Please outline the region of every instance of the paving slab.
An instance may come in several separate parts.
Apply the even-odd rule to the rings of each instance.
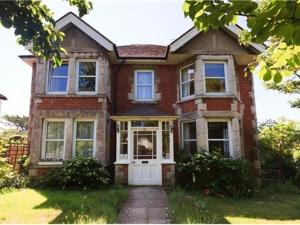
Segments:
[[[165,191],[162,187],[154,186],[144,186],[142,187],[133,187],[129,189],[129,195],[127,201],[123,206],[120,212],[119,217],[119,223],[124,224],[167,224],[171,222],[168,215],[168,201],[167,196]]]

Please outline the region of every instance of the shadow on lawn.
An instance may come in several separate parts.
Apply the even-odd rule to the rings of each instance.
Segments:
[[[170,193],[170,211],[173,223],[229,223],[233,222],[238,223],[251,223],[255,222],[254,219],[260,223],[265,223],[269,221],[275,220],[284,222],[285,221],[293,222],[293,220],[300,220],[300,194],[258,195],[251,199],[241,199],[237,200],[228,198],[222,199],[214,197],[206,197],[198,193],[176,192],[178,193]]]
[[[97,191],[68,191],[46,190],[38,189],[37,192],[44,196],[47,200],[41,204],[35,207],[35,209],[52,208],[61,210],[61,213],[49,223],[55,224],[62,223],[116,223],[119,210],[128,195],[126,189],[114,188]]]

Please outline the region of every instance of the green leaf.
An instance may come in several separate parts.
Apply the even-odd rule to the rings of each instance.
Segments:
[[[282,80],[282,76],[278,71],[274,76],[274,78],[273,79],[276,84],[281,82]]]
[[[263,79],[265,81],[267,81],[271,80],[272,76],[272,75],[271,71],[268,71],[264,74]]]

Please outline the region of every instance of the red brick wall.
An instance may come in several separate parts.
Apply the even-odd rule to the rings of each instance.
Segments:
[[[37,109],[40,110],[90,110],[94,110],[101,109],[102,105],[103,104],[98,102],[98,97],[44,97],[46,98],[42,98],[42,102],[37,104]]]
[[[186,101],[178,104],[178,105],[181,109],[181,112],[184,113],[197,111],[197,107],[195,103],[195,101],[193,98],[192,100]]]
[[[210,111],[231,111],[231,109],[232,99],[228,98],[221,98],[219,99],[203,99],[203,103],[206,103],[207,105],[207,110]]]

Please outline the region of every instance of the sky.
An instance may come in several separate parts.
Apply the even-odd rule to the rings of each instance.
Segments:
[[[184,18],[181,8],[182,0],[92,0],[94,5],[94,10],[82,18],[105,36],[118,45],[135,44],[152,44],[167,45],[193,26],[192,22],[188,18]],[[6,96],[9,100],[3,102],[1,114],[11,114],[28,115],[29,111],[29,107],[31,79],[31,68],[20,59],[17,55],[30,54],[23,46],[19,46],[16,42],[16,38],[12,29],[8,30],[0,26],[0,64],[1,68],[0,73],[0,93]],[[256,107],[258,121],[261,122],[267,119],[277,119],[281,117],[285,117],[291,119],[300,120],[300,109],[294,109],[289,106],[288,101],[294,99],[295,96],[284,95],[275,91],[265,89],[258,78],[254,75],[255,85]],[[70,11],[77,13],[77,9],[68,5],[66,1],[58,0],[45,0],[43,1],[54,13],[54,18],[58,19],[66,13]],[[241,21],[239,25],[243,25],[243,21]]]

